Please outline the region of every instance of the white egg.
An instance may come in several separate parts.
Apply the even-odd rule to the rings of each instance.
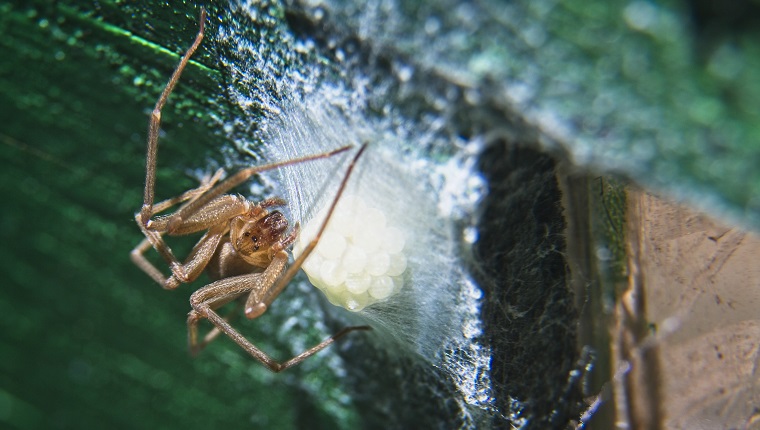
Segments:
[[[395,254],[399,253],[403,250],[406,241],[405,236],[403,232],[397,228],[393,227],[389,227],[385,229],[383,238],[382,247],[384,250],[391,254]]]
[[[340,265],[338,261],[332,260],[326,260],[321,266],[319,273],[322,280],[328,287],[338,287],[346,280],[347,274],[345,270]]]
[[[357,274],[352,274],[348,275],[345,281],[346,290],[353,294],[359,294],[363,293],[368,290],[370,286],[372,281],[372,277],[365,272]]]
[[[324,259],[333,260],[339,259],[343,253],[346,247],[346,241],[344,237],[333,231],[326,230],[320,239],[318,244],[314,250],[326,258]]]
[[[368,255],[367,260],[366,270],[370,275],[377,276],[381,276],[386,274],[390,265],[390,258],[388,254],[383,252],[378,252]]]
[[[386,272],[387,276],[397,276],[402,274],[406,270],[407,264],[407,260],[404,254],[398,253],[390,254],[389,265]]]
[[[365,252],[369,254],[380,248],[383,240],[383,235],[384,231],[371,229],[364,226],[363,227],[354,232],[353,239],[354,244],[364,249]]]
[[[386,218],[383,212],[378,209],[374,208],[367,208],[361,215],[362,223],[365,227],[365,228],[374,230],[383,231],[386,225]]]
[[[352,245],[348,245],[342,256],[342,265],[349,274],[358,273],[364,270],[367,262],[367,254],[362,248]]]
[[[384,299],[390,296],[393,292],[394,288],[394,284],[391,278],[387,276],[380,276],[373,279],[368,291],[369,295],[377,299]]]

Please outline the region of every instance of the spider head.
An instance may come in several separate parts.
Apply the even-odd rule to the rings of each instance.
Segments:
[[[278,211],[273,211],[254,219],[238,219],[237,223],[233,227],[231,231],[231,240],[233,245],[236,250],[246,261],[257,266],[266,267],[271,260],[273,255],[271,251],[272,246],[282,240],[282,236],[288,228],[288,222],[284,215]]]

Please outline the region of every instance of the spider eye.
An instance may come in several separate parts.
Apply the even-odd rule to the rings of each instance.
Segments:
[[[254,244],[254,248],[253,246],[254,251],[258,251],[260,247],[259,243],[258,245],[259,240],[258,236],[253,235],[255,236],[252,237],[252,241]]]

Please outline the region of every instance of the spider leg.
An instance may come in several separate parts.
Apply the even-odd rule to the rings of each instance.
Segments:
[[[256,205],[248,201],[242,196],[227,194],[222,195],[200,207],[183,219],[181,223],[175,224],[171,221],[175,220],[174,213],[160,216],[151,219],[147,227],[137,224],[144,230],[175,236],[185,235],[201,231],[207,229],[212,225],[228,221],[237,216],[245,214],[253,209]],[[203,196],[199,196],[187,204],[182,206],[180,210],[195,202]]]
[[[199,312],[199,307],[209,311],[213,311],[238,298],[245,294],[250,285],[256,282],[255,278],[261,274],[254,274],[256,273],[221,279],[205,286],[198,290],[192,295],[198,303],[197,305],[193,303],[194,299],[191,297],[191,304],[194,308],[189,312],[187,321],[188,329],[188,343],[191,354],[195,355],[223,331],[216,326],[204,336],[203,340],[199,342],[198,337],[198,324],[205,316],[204,312]],[[231,314],[221,319],[228,323]]]
[[[200,275],[216,251],[222,238],[227,230],[226,224],[221,223],[210,227],[208,231],[193,248],[183,264],[178,261],[164,241],[160,233],[144,230],[146,237],[131,253],[131,258],[134,263],[165,289],[175,289],[182,283],[192,282]],[[173,273],[167,278],[150,262],[145,258],[144,254],[152,245],[169,263]]]
[[[270,264],[270,268],[277,263],[276,271],[266,271],[261,274],[267,277],[262,279],[263,283],[261,287],[250,292],[245,304],[245,314],[248,319],[253,319],[261,316],[284,289],[282,288],[274,294],[270,294],[272,287],[277,285],[278,278],[282,273],[288,260],[288,254],[284,251],[291,243],[295,241],[300,230],[300,224],[296,223],[292,231],[277,244],[274,245],[272,249],[276,252],[275,256]]]
[[[268,198],[260,202],[259,205],[260,206],[265,209],[272,207],[282,206],[286,206],[287,202],[283,199],[278,197],[271,197],[273,198]]]
[[[206,318],[214,325],[215,329],[225,333],[254,357],[272,369],[276,362],[252,344],[240,334],[223,318],[216,313],[214,310],[245,293],[253,294],[257,291],[261,291],[266,283],[266,279],[277,276],[287,262],[287,254],[284,260],[276,259],[263,273],[254,273],[220,279],[199,289],[191,295],[190,300],[193,310],[189,313],[187,322],[189,346],[192,353],[197,353],[202,346],[198,341],[198,324],[201,319]]]
[[[224,174],[224,169],[218,169],[213,176],[209,177],[208,176],[203,178],[198,188],[187,191],[180,195],[160,202],[153,205],[151,217],[175,205],[186,201],[191,202],[195,200],[204,193],[214,186]],[[138,218],[138,223],[140,223],[140,218]]]
[[[223,332],[251,355],[251,356],[259,361],[273,372],[279,372],[296,365],[330,345],[340,338],[353,331],[372,329],[368,326],[353,326],[344,328],[335,334],[329,337],[313,347],[283,362],[278,362],[262,351],[232,327],[225,319],[220,316],[208,305],[202,303],[195,306],[196,310],[191,312],[188,319],[188,323],[191,334],[191,348],[198,343],[193,344],[193,331],[197,332],[196,325],[200,318],[205,317],[218,329]]]
[[[197,352],[202,345],[198,340],[197,325],[201,319],[206,318],[214,325],[216,329],[224,333],[252,356],[274,372],[279,372],[299,363],[323,349],[351,331],[371,329],[367,326],[347,327],[313,347],[283,362],[278,362],[259,349],[230,325],[227,320],[216,313],[215,309],[222,305],[247,292],[255,296],[260,296],[268,289],[283,270],[287,262],[287,255],[284,251],[280,251],[265,272],[222,279],[197,290],[190,298],[193,309],[188,316],[189,345],[192,352]]]
[[[156,282],[165,287],[167,279],[160,270],[159,270],[149,261],[145,258],[144,253],[153,247],[151,243],[146,237],[131,251],[130,255],[132,262],[152,278]]]
[[[167,84],[156,103],[151,115],[148,133],[148,141],[146,159],[146,176],[144,194],[144,200],[140,215],[140,219],[143,225],[147,225],[150,218],[154,212],[153,206],[154,202],[155,182],[156,165],[159,133],[160,133],[161,112],[167,100],[177,83],[190,58],[197,49],[203,39],[206,15],[205,9],[201,7],[199,31],[192,45],[186,52],[180,61]]]
[[[195,200],[204,193],[214,186],[224,174],[224,169],[218,169],[211,177],[207,176],[202,179],[198,188],[189,190],[178,196],[160,202],[153,205],[151,216],[161,212],[177,204],[187,201],[189,203]],[[145,245],[147,238],[146,238],[132,251],[134,252],[139,249],[141,254],[151,247]],[[138,213],[135,218],[138,226],[142,226],[141,215]]]
[[[202,341],[197,343],[194,347],[191,344],[191,353],[196,353],[203,349],[221,334],[223,333],[220,329],[215,326],[204,336]],[[238,315],[239,312],[243,305],[243,302],[237,300],[235,307],[228,314],[223,317],[224,320],[229,323],[234,316]]]

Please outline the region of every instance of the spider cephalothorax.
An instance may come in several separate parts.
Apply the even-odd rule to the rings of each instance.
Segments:
[[[230,240],[237,254],[248,263],[256,267],[265,268],[270,264],[275,252],[288,246],[295,238],[294,234],[284,236],[289,224],[284,215],[278,211],[269,212],[263,209],[260,213],[236,217],[230,224]],[[293,231],[297,233],[297,226]]]

